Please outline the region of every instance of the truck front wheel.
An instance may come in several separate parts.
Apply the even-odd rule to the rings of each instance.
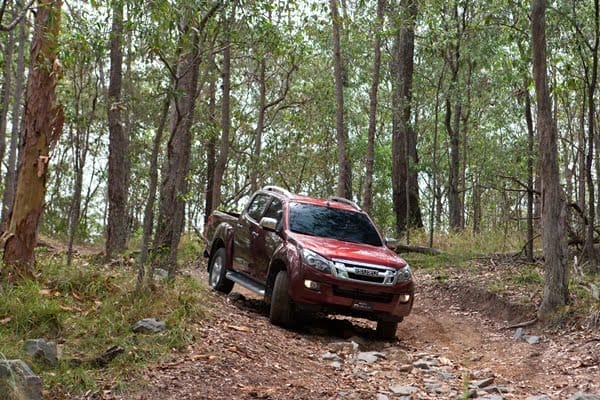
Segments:
[[[396,338],[396,333],[398,325],[398,321],[387,321],[379,320],[378,322],[377,320],[376,334],[379,339],[388,340],[392,340]]]
[[[230,293],[234,285],[234,282],[228,279],[226,275],[227,270],[225,260],[225,248],[219,248],[215,253],[211,259],[209,270],[209,276],[208,278],[210,287],[215,290],[226,294]]]
[[[288,288],[288,283],[289,281],[287,271],[281,270],[276,276],[272,293],[270,307],[270,322],[276,325],[288,328],[293,326],[295,321],[294,314],[294,305],[289,297]]]

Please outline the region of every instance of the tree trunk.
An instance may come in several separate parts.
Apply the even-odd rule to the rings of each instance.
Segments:
[[[267,88],[266,83],[266,62],[264,58],[259,61],[259,90],[258,113],[257,121],[254,138],[254,150],[251,159],[252,159],[250,169],[250,178],[251,192],[253,193],[259,188],[258,175],[258,171],[263,169],[262,168],[259,161],[261,153],[263,132],[265,124],[266,102],[266,92]]]
[[[352,177],[351,164],[349,156],[348,136],[345,123],[344,88],[344,72],[340,41],[341,29],[341,22],[337,4],[338,0],[330,0],[330,4],[333,32],[333,54],[336,106],[336,133],[338,152],[338,176],[337,195],[348,199],[352,199]]]
[[[27,37],[26,21],[21,21],[19,25],[17,66],[15,80],[15,88],[12,107],[12,129],[5,181],[5,189],[3,195],[3,203],[1,215],[1,231],[5,231],[5,226],[8,222],[9,214],[13,206],[16,187],[17,165],[17,151],[19,143],[20,131],[22,124],[21,114],[23,110],[21,102],[23,94],[23,85],[25,74],[25,49]]]
[[[170,137],[168,144],[167,164],[162,183],[160,198],[160,212],[155,244],[166,252],[169,274],[172,279],[176,271],[177,249],[184,226],[186,197],[188,190],[188,179],[192,138],[191,131],[196,100],[200,59],[199,54],[199,31],[190,26],[186,26],[182,35],[191,35],[191,45],[180,57],[178,61],[175,91],[178,95],[175,99],[171,108]]]
[[[235,4],[232,13],[231,19],[226,19],[226,32],[224,33],[223,50],[223,64],[221,70],[222,85],[221,114],[221,127],[222,131],[220,144],[219,155],[214,169],[212,205],[213,209],[217,209],[221,205],[222,189],[222,184],[228,160],[229,152],[230,120],[230,102],[231,80],[231,47],[230,34],[229,30],[235,20]]]
[[[460,181],[460,123],[462,115],[462,103],[458,92],[458,76],[461,60],[461,47],[460,38],[465,27],[460,24],[462,24],[457,6],[455,4],[453,12],[453,17],[456,24],[456,38],[447,51],[447,59],[451,72],[451,85],[446,100],[446,114],[445,123],[447,132],[449,136],[450,146],[449,151],[450,155],[448,196],[449,226],[452,231],[459,231],[463,229],[462,220],[463,209],[460,198],[461,194]]]
[[[127,223],[127,196],[129,188],[129,165],[127,132],[124,131],[124,123],[121,112],[123,107],[121,98],[123,54],[122,48],[123,28],[123,4],[117,0],[113,6],[113,19],[110,43],[111,48],[110,53],[111,62],[110,81],[108,91],[108,120],[110,137],[109,148],[108,173],[108,216],[107,225],[106,258],[109,259],[126,248],[128,234]]]
[[[600,42],[600,17],[599,0],[594,0],[595,14],[595,36],[594,43],[591,48],[591,52],[592,62],[591,71],[586,70],[586,74],[588,109],[587,108],[588,120],[588,151],[586,161],[586,180],[588,192],[588,221],[585,244],[583,250],[584,257],[590,262],[594,269],[597,269],[597,253],[594,246],[594,242],[596,211],[594,175],[592,170],[594,159],[594,149],[596,144],[595,129],[596,116],[595,101],[595,95],[597,82],[598,60],[598,53]]]
[[[163,135],[168,117],[170,101],[168,97],[164,101],[162,113],[159,122],[153,144],[150,162],[150,181],[148,191],[148,196],[144,210],[143,225],[143,233],[138,267],[137,292],[145,288],[150,275],[146,270],[145,266],[154,223],[154,212],[156,195],[158,184],[158,159]]]
[[[365,176],[363,198],[363,207],[366,212],[370,213],[373,207],[373,183],[375,148],[375,142],[377,127],[377,117],[378,93],[380,77],[381,61],[381,33],[383,29],[384,15],[384,0],[377,0],[376,19],[373,46],[373,56],[374,54],[372,79],[369,94],[369,110],[368,141],[367,150],[365,168],[366,166]]]
[[[534,261],[534,256],[533,252],[534,248],[533,244],[534,240],[534,214],[533,216],[534,208],[534,145],[535,135],[534,131],[530,96],[528,86],[528,81],[527,79],[524,86],[525,100],[525,116],[527,125],[528,137],[527,180],[527,242],[525,249],[527,261],[531,263]]]
[[[216,118],[216,77],[210,79],[209,89],[208,120],[210,128],[210,136],[207,141],[206,150],[207,163],[206,170],[206,192],[205,207],[204,224],[208,224],[208,218],[213,210],[214,183],[216,159],[216,139],[215,134],[217,125]],[[211,56],[211,70],[216,70],[216,66],[214,64],[214,56]]]
[[[400,14],[404,16],[395,38],[392,71],[393,98],[392,113],[392,179],[393,205],[396,218],[396,231],[399,235],[411,227],[422,227],[422,220],[418,197],[417,175],[415,166],[417,162],[416,145],[416,135],[411,125],[412,88],[414,57],[414,26],[417,13],[416,1],[408,0],[402,7]]]
[[[0,167],[4,158],[6,147],[7,119],[8,119],[8,109],[10,105],[10,100],[12,88],[12,77],[13,57],[15,41],[15,35],[13,31],[8,32],[8,39],[4,48],[3,60],[4,64],[4,81],[2,87],[0,111]]]
[[[557,157],[557,133],[556,126],[553,120],[551,104],[547,80],[545,22],[546,0],[532,0],[531,24],[532,34],[533,64],[533,71],[538,109],[537,124],[538,122],[539,146],[542,186],[542,221],[545,281],[543,299],[538,311],[538,319],[547,320],[564,305],[568,303],[568,278],[566,262],[567,254],[564,225],[566,212],[564,202],[561,197],[559,171]]]
[[[32,41],[29,73],[26,96],[25,113],[22,154],[19,170],[15,199],[7,231],[3,235],[5,242],[3,261],[7,270],[4,274],[10,280],[20,276],[32,275],[35,262],[34,249],[37,242],[37,230],[44,203],[46,178],[50,152],[56,143],[61,133],[64,120],[63,110],[56,100],[55,88],[61,71],[57,56],[62,0],[39,0]]]

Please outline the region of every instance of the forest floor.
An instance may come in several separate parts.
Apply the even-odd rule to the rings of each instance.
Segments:
[[[443,278],[429,270],[416,270],[417,291],[414,312],[399,325],[396,341],[379,341],[375,339],[375,323],[358,319],[334,317],[316,319],[293,332],[269,324],[267,306],[254,295],[237,285],[229,296],[212,294],[211,316],[201,325],[201,335],[185,352],[174,354],[168,361],[149,367],[145,374],[147,385],[140,392],[122,397],[105,392],[106,399],[300,399],[455,399],[476,397],[486,399],[525,399],[533,395],[537,399],[568,399],[578,392],[600,394],[600,331],[583,321],[563,321],[549,329],[534,325],[517,330],[510,325],[531,319],[539,293],[515,293],[513,297],[496,295],[480,287],[475,279],[494,280],[496,265],[491,263],[484,273],[472,273],[467,286],[462,271],[444,272]],[[206,278],[204,271],[194,270],[201,280]]]

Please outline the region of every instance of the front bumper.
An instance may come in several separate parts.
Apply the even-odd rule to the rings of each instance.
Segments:
[[[414,298],[414,284],[412,280],[389,286],[337,279],[330,274],[306,267],[302,267],[290,276],[290,297],[299,308],[311,311],[354,316],[375,320],[400,321],[412,311]]]

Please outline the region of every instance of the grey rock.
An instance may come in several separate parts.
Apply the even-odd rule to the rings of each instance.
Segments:
[[[342,359],[338,354],[334,353],[328,351],[328,352],[325,353],[320,357],[324,360],[338,361],[342,361]]]
[[[389,397],[387,395],[380,393],[379,392],[376,396],[376,400],[389,400]]]
[[[506,399],[501,395],[495,394],[488,394],[483,396],[477,397],[477,399],[484,400],[502,400]]]
[[[376,362],[379,358],[385,358],[385,355],[379,352],[372,351],[370,352],[362,352],[358,353],[357,358],[358,361],[363,361],[368,363],[369,364]]]
[[[526,400],[551,400],[551,398],[549,396],[545,395],[538,395],[534,396],[530,396],[525,399]]]
[[[425,388],[428,392],[432,392],[438,394],[444,393],[445,392],[441,384],[439,383],[430,382],[424,384]]]
[[[577,392],[570,397],[569,400],[600,400],[600,395],[588,393],[581,392]]]
[[[472,388],[478,389],[482,389],[487,387],[491,385],[494,381],[494,377],[491,377],[477,381],[472,382],[470,386]]]
[[[510,386],[506,385],[492,385],[494,386],[489,386],[484,388],[485,391],[489,393],[497,393],[501,394],[506,393],[510,393],[514,391],[514,388]]]
[[[420,369],[427,370],[428,370],[435,366],[439,365],[439,361],[435,359],[429,358],[421,358],[413,363],[413,366]]]
[[[334,369],[339,370],[342,368],[342,363],[339,361],[333,361],[331,364],[331,365]]]
[[[402,396],[409,396],[419,390],[414,386],[401,385],[397,384],[392,386],[391,385],[390,389],[394,394]]]
[[[524,338],[528,343],[532,345],[540,343],[540,337],[536,336],[525,335]]]
[[[158,333],[164,331],[166,328],[166,323],[163,321],[159,321],[154,318],[147,318],[139,321],[134,324],[132,328],[133,332],[138,333]]]
[[[48,341],[42,338],[40,339],[35,339],[27,340],[24,345],[24,351],[28,354],[36,359],[46,363],[54,367],[58,366],[58,354],[56,342]]]
[[[522,339],[524,335],[524,329],[520,327],[515,332],[513,336],[513,339]]]
[[[450,381],[457,379],[455,374],[449,372],[441,371],[437,371],[438,374],[443,380]]]
[[[153,279],[157,281],[165,280],[168,279],[169,272],[164,269],[160,268],[156,268],[153,272]]]
[[[411,372],[413,368],[414,367],[410,364],[406,364],[398,367],[397,370],[400,372]]]
[[[27,400],[42,400],[43,396],[42,385],[41,378],[34,373],[26,363],[21,360],[0,360],[0,387],[14,388],[15,393],[9,393],[15,395],[16,398]]]

